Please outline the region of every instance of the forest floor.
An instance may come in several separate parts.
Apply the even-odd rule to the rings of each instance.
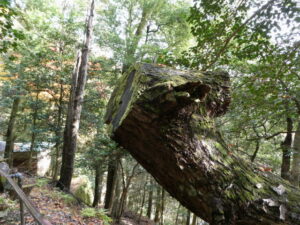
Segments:
[[[42,178],[33,178],[27,177],[24,181],[24,186],[29,186],[34,184],[28,196],[29,200],[33,203],[34,207],[47,219],[54,225],[102,225],[111,224],[104,222],[98,217],[87,217],[83,215],[82,210],[87,207],[79,202],[71,195],[60,191],[50,184],[48,179]],[[4,217],[0,218],[0,224],[7,225],[14,225],[21,224],[20,219],[20,208],[18,200],[9,200],[9,209],[8,214]],[[138,218],[136,214],[132,212],[125,212],[119,225],[155,225],[153,222],[145,217]],[[25,208],[25,225],[35,225],[37,224],[34,219]],[[2,194],[0,197],[8,199],[7,194]],[[108,218],[105,215],[104,218]]]
[[[48,183],[47,179],[40,179],[36,181],[33,178],[29,179],[27,178],[25,181],[25,186],[33,182],[36,182],[36,184],[32,189],[28,197],[33,204],[36,209],[47,219],[54,225],[94,225],[98,224],[100,225],[104,224],[103,221],[98,218],[94,217],[84,217],[81,212],[84,207],[83,205],[78,203],[76,199],[69,195],[58,190]],[[7,216],[0,218],[0,224],[13,225],[20,224],[20,211],[19,204],[17,200],[13,201],[10,201],[10,207]],[[25,210],[25,225],[33,225],[37,224],[27,210]]]

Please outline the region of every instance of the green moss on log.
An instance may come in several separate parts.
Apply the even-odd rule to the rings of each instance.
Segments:
[[[221,75],[213,73],[204,75],[204,74],[198,71],[182,71],[176,70],[166,67],[154,67],[150,64],[135,64],[119,80],[116,87],[113,92],[107,107],[107,111],[105,117],[106,122],[110,125],[109,130],[113,132],[120,126],[132,108],[134,103],[142,102],[145,104],[155,100],[178,103],[184,101],[194,101],[199,102],[207,96],[211,89],[210,83],[215,87],[217,82],[224,84],[224,77],[228,80],[228,75],[220,73]],[[221,100],[220,96],[221,90],[214,90],[210,100],[211,105],[217,105],[215,102]],[[206,109],[201,106],[201,111],[205,110],[213,111],[208,104]],[[157,110],[152,104],[148,104],[149,110]],[[208,126],[212,126],[208,119],[202,122]],[[214,113],[217,115],[219,114],[216,109]],[[209,114],[209,112],[204,113],[201,115]],[[228,101],[224,104],[228,105]],[[135,101],[139,98],[139,101]]]

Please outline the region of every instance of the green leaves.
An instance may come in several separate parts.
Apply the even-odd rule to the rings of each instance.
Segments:
[[[197,44],[193,47],[183,56],[190,62],[184,66],[206,69],[210,69],[219,66],[228,64],[237,57],[240,60],[246,59],[250,60],[263,57],[266,50],[271,44],[271,33],[280,32],[283,23],[289,24],[289,21],[296,21],[299,14],[299,8],[295,2],[291,0],[285,1],[281,1],[271,0],[266,2],[256,1],[212,1],[204,0],[202,1],[195,1],[194,7],[191,10],[191,14],[189,21],[192,26],[192,34],[196,37]]]
[[[12,7],[10,4],[11,1],[7,0],[1,0],[0,3],[0,53],[7,52],[9,48],[16,48],[18,40],[23,40],[24,36],[21,30],[17,29],[14,24],[16,20],[16,18],[21,16],[21,14],[17,9]]]

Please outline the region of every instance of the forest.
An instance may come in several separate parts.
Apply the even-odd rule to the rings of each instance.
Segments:
[[[0,1],[0,224],[85,225],[209,225],[300,225],[300,0],[4,0]]]

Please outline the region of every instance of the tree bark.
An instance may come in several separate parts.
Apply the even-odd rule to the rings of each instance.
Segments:
[[[291,177],[289,175],[290,169],[291,154],[292,142],[292,136],[293,126],[293,122],[291,118],[287,118],[287,131],[286,136],[284,140],[281,144],[282,152],[281,173],[281,177],[287,180]]]
[[[204,220],[213,225],[226,224],[246,225],[279,224],[300,224],[300,192],[298,188],[290,184],[280,177],[261,171],[254,166],[237,156],[229,150],[214,126],[213,118],[225,113],[230,103],[229,76],[224,72],[211,72],[183,71],[147,64],[140,64],[132,67],[120,80],[110,99],[105,118],[111,130],[113,139],[129,151],[134,158],[174,197],[183,205]]]
[[[152,189],[153,183],[152,178],[150,178],[149,185],[150,183],[150,188],[148,198],[147,214],[147,216],[150,220],[151,219],[152,211],[153,195],[153,187]]]
[[[122,215],[124,211],[126,205],[128,192],[129,192],[129,188],[132,180],[135,175],[135,172],[138,166],[138,163],[134,166],[131,172],[131,174],[127,174],[125,178],[125,173],[122,165],[122,161],[120,159],[120,164],[122,172],[122,192],[119,203],[117,209],[115,217],[117,223],[119,223]]]
[[[29,152],[30,152],[28,163],[28,171],[31,172],[33,171],[31,171],[33,156],[33,154],[35,150],[35,145],[37,133],[37,121],[38,113],[39,105],[38,107],[39,96],[39,92],[37,91],[35,99],[35,102],[33,107],[32,120],[32,126],[31,137],[30,148]]]
[[[16,97],[13,102],[10,117],[6,134],[6,143],[4,153],[4,159],[5,157],[8,161],[9,167],[12,167],[12,162],[13,164],[12,157],[12,153],[13,153],[15,134],[14,136],[15,127],[15,123],[17,116],[17,114],[19,109],[20,99],[21,101],[20,97]]]
[[[94,198],[92,206],[94,207],[98,206],[100,199],[101,195],[101,191],[99,190],[101,190],[100,185],[101,187],[103,173],[102,173],[100,165],[96,167],[95,172],[95,185],[94,194]]]
[[[176,211],[175,224],[178,224],[179,218],[179,216],[181,204],[179,203]]]
[[[291,173],[291,181],[294,185],[299,186],[300,176],[300,121],[298,121],[298,124],[296,132],[294,137],[293,150],[293,159]]]
[[[154,222],[157,223],[160,221],[160,215],[161,209],[160,211],[161,205],[161,199],[160,197],[161,189],[158,185],[157,187],[156,196],[155,212]]]
[[[112,205],[110,211],[110,216],[115,219],[116,218],[117,218],[119,206],[121,199],[121,182],[119,170],[116,175],[115,187],[113,192],[113,196]]]
[[[135,63],[136,59],[136,53],[138,46],[139,43],[142,37],[143,31],[152,14],[156,11],[162,3],[162,1],[153,1],[153,2],[152,6],[144,6],[142,10],[142,13],[141,18],[138,24],[133,37],[132,38],[128,40],[129,45],[128,43],[124,59],[126,60],[123,62],[122,71],[123,73],[127,71],[132,63]]]
[[[197,217],[194,213],[193,216],[192,221],[192,225],[196,225],[197,221]]]
[[[191,213],[188,209],[187,211],[186,224],[186,225],[190,225],[190,219]]]
[[[160,225],[163,225],[164,223],[164,217],[165,201],[165,191],[162,187],[161,192],[161,204],[160,211],[161,209],[160,214]]]
[[[113,156],[112,155],[109,161],[108,166],[108,167],[106,183],[106,188],[105,201],[104,208],[108,210],[110,210],[112,206],[114,194],[115,187],[116,181],[117,172],[118,168],[118,159],[113,158]]]
[[[255,159],[259,150],[260,146],[260,140],[256,140],[256,145],[255,150],[252,156],[251,157],[251,162],[254,162]]]
[[[146,192],[147,180],[146,180],[144,185],[143,186],[142,199],[141,203],[139,216],[138,223],[140,223],[141,218],[143,214],[145,201],[146,197]]]
[[[87,21],[86,28],[86,35],[84,44],[81,50],[81,54],[78,56],[75,67],[74,72],[72,76],[72,84],[70,98],[66,123],[64,135],[64,139],[62,155],[62,164],[60,174],[60,178],[57,184],[58,187],[63,190],[69,190],[73,173],[73,167],[76,149],[77,147],[77,140],[81,113],[84,96],[84,90],[87,78],[88,59],[90,44],[92,37],[93,24],[94,8],[94,0],[92,0],[90,7],[90,13]]]
[[[60,149],[61,144],[62,128],[63,108],[63,91],[64,93],[63,86],[63,79],[60,79],[60,89],[57,114],[57,121],[55,131],[55,145],[54,147],[55,151],[55,155],[52,157],[53,161],[53,170],[52,179],[56,181],[58,176],[59,165]]]

